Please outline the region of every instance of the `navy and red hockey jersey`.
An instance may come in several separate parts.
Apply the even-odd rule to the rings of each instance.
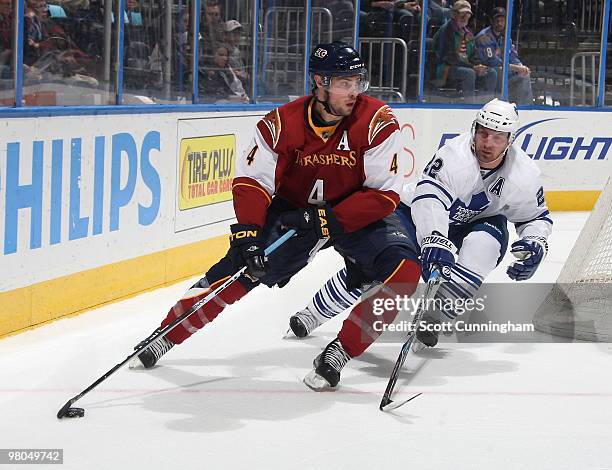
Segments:
[[[333,126],[317,127],[313,122],[312,116],[314,101],[312,97],[301,98],[273,110],[257,123],[253,141],[243,156],[237,159],[233,189],[234,209],[239,223],[263,226],[268,205],[275,194],[300,207],[319,204],[324,201],[332,205],[334,213],[346,232],[353,232],[390,214],[398,205],[406,163],[398,156],[401,149],[399,123],[388,105],[379,100],[360,94],[351,114]]]

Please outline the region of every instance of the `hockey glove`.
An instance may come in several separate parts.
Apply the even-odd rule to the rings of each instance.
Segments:
[[[295,229],[299,235],[304,235],[314,231],[319,239],[336,237],[344,233],[343,228],[333,212],[330,205],[316,207],[302,208],[281,214],[280,218],[281,226],[286,229]]]
[[[268,267],[264,254],[264,240],[262,239],[261,228],[255,225],[231,224],[230,247],[229,253],[235,269],[237,270],[246,265],[247,267],[247,274],[255,278],[260,278],[264,276]]]
[[[518,281],[526,280],[532,277],[539,265],[546,255],[548,250],[548,245],[545,237],[535,236],[526,236],[511,245],[511,253],[519,260],[508,267],[507,272],[508,276],[512,279]]]
[[[433,269],[437,266],[443,279],[448,281],[451,277],[451,270],[455,263],[455,255],[456,249],[452,242],[435,230],[431,235],[424,237],[421,243],[421,262],[423,278],[426,282],[429,278]]]

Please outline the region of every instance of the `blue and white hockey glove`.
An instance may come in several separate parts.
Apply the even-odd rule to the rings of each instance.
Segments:
[[[428,280],[434,267],[439,266],[441,276],[445,280],[449,280],[451,276],[451,270],[455,263],[455,258],[456,248],[452,242],[435,230],[431,235],[424,237],[421,243],[421,256],[422,276],[424,280]]]
[[[526,236],[511,245],[511,253],[519,260],[508,267],[507,272],[508,276],[512,279],[518,281],[526,280],[532,277],[539,265],[546,255],[548,250],[548,245],[545,237],[535,236]]]

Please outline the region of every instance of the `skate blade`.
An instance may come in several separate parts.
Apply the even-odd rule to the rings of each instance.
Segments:
[[[296,337],[290,327],[285,334],[282,339],[297,339],[297,337]]]
[[[412,351],[417,354],[428,348],[424,343],[415,338],[412,345],[411,346]]]
[[[334,390],[326,379],[320,376],[314,369],[306,375],[303,380],[304,384],[314,391],[321,392],[319,391]]]
[[[128,364],[128,368],[131,369],[142,369],[146,368],[144,366],[138,357],[139,356],[136,356],[130,360]]]

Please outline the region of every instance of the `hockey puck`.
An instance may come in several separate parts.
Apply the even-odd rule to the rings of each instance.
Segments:
[[[71,418],[80,417],[84,417],[86,411],[82,408],[74,407],[68,409],[65,416]]]
[[[70,407],[70,404],[74,401],[69,401],[61,408],[57,414],[57,419],[61,419],[65,417],[72,418],[79,417],[83,417],[86,411],[82,408],[74,407]]]

